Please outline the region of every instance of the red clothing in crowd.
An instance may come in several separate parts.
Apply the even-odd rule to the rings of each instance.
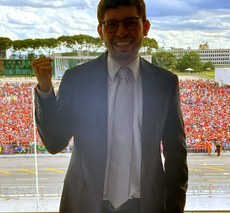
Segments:
[[[228,126],[230,123],[230,87],[218,87],[213,81],[193,80],[180,80],[180,87],[182,110],[184,118],[186,135],[187,135],[187,144],[197,150],[204,149],[210,152],[210,144],[214,139],[222,144],[225,143],[230,143],[230,137],[228,133]],[[24,149],[32,145],[34,138],[33,114],[32,101],[33,101],[32,94],[33,88],[35,87],[35,83],[29,82],[31,83],[1,83],[0,86],[0,135],[0,142],[1,148],[7,145],[8,147],[13,146],[20,146]],[[42,145],[41,139],[36,131],[36,139],[38,144]]]

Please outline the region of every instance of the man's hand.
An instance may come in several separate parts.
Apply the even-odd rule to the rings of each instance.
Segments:
[[[45,92],[49,92],[52,86],[52,80],[51,82],[52,76],[52,59],[48,57],[43,56],[43,57],[36,59],[32,61],[32,66],[34,70],[38,83],[38,87],[41,91]]]

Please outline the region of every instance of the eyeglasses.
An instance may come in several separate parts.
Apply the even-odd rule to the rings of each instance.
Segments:
[[[125,30],[131,31],[137,29],[138,25],[139,27],[139,22],[137,21],[141,18],[139,17],[128,17],[130,18],[126,18],[122,20],[119,20],[111,19],[103,21],[102,24],[104,24],[105,28],[106,31],[112,33],[117,31],[119,27],[119,23],[122,22],[123,26],[127,29]]]

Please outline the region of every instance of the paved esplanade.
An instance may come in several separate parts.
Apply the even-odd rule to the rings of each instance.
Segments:
[[[189,180],[189,189],[187,195],[187,200],[186,209],[189,210],[208,210],[230,210],[230,153],[224,153],[220,156],[203,154],[188,154]],[[35,170],[35,159],[33,155],[18,155],[8,156],[0,155],[0,177],[1,181],[0,186],[0,211],[37,211],[36,191]],[[44,154],[42,155],[38,155],[37,163],[38,161],[39,204],[39,211],[58,211],[58,209],[64,176],[70,159],[70,154],[60,154],[56,155]]]

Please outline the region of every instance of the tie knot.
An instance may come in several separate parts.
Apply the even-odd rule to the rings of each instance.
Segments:
[[[125,79],[123,78],[127,79],[131,79],[132,74],[133,76],[132,70],[128,67],[122,67],[118,72],[117,74],[120,79]]]

